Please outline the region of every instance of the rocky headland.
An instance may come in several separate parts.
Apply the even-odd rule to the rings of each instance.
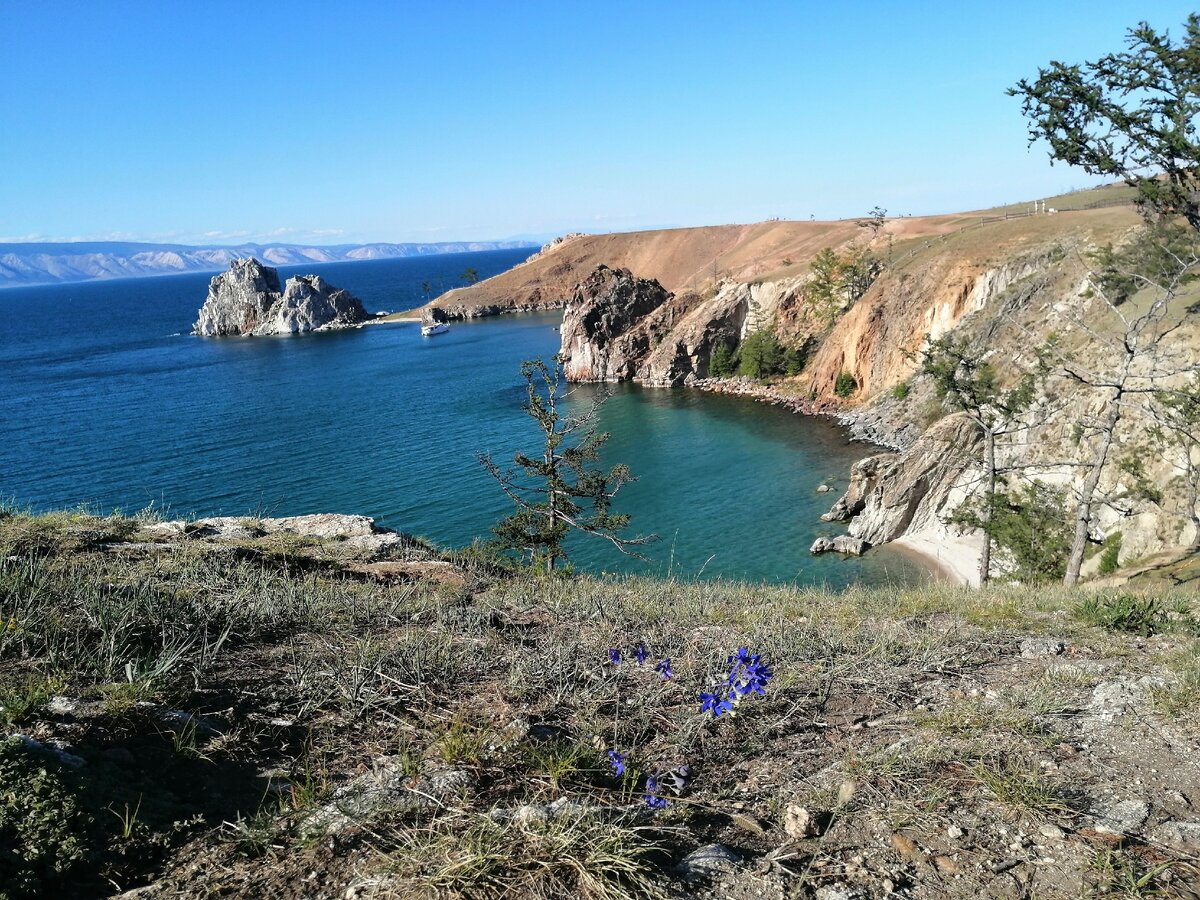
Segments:
[[[272,335],[295,334],[358,325],[370,318],[360,301],[348,292],[330,285],[319,275],[293,276],[281,287],[277,271],[253,258],[231,260],[229,270],[214,277],[210,283],[207,297],[194,326],[194,333],[201,336]]]

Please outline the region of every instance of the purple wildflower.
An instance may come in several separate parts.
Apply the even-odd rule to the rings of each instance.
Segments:
[[[658,672],[665,681],[673,678],[673,672],[671,664],[671,659],[669,658],[665,658],[654,667],[654,671]]]
[[[621,653],[619,649],[615,648],[609,648],[608,655],[609,662],[614,665],[618,665],[621,661]]]
[[[622,776],[626,770],[626,756],[610,748],[607,752],[608,758],[616,776]]]
[[[700,693],[701,705],[701,712],[711,712],[714,718],[732,710],[733,705],[730,699],[722,699],[719,695],[712,693]]]
[[[646,785],[646,792],[644,796],[644,800],[648,807],[655,810],[667,808],[668,800],[657,795],[659,790],[659,782],[658,778],[654,776],[650,776],[647,780]]]
[[[647,649],[644,643],[640,642],[634,650],[635,659],[636,658],[639,665],[644,665],[649,654]]]

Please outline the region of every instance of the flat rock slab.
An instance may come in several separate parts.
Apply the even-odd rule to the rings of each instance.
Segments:
[[[1098,831],[1122,835],[1135,832],[1144,825],[1150,814],[1149,804],[1143,799],[1128,799],[1104,805],[1098,808],[1095,813]]]

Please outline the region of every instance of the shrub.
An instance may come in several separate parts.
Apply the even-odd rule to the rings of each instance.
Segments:
[[[43,759],[26,749],[18,738],[0,743],[0,895],[1,899],[48,895],[46,887],[66,875],[87,857],[86,838],[90,819],[82,809],[75,792],[68,787],[59,771],[62,767],[50,758]]]
[[[1106,575],[1115,572],[1119,566],[1119,558],[1122,542],[1122,533],[1118,531],[1105,538],[1099,564],[1099,574]]]
[[[839,374],[835,383],[834,392],[838,397],[846,398],[852,395],[859,388],[856,380],[852,373],[844,371]]]
[[[893,387],[891,391],[892,397],[897,400],[904,400],[910,395],[910,388],[908,382],[900,382]]]
[[[1076,618],[1089,624],[1112,630],[1146,636],[1150,636],[1164,629],[1168,620],[1166,609],[1158,598],[1122,594],[1115,596],[1095,596],[1085,598],[1076,605],[1074,612]]]

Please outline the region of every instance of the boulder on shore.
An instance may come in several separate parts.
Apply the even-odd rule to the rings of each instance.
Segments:
[[[264,335],[293,334],[356,325],[369,318],[360,301],[348,292],[330,285],[318,275],[292,276],[281,289],[277,271],[251,258],[231,261],[229,270],[214,277],[210,283],[207,297],[193,329],[194,334],[205,336]]]
[[[868,542],[860,538],[849,535],[839,535],[833,538],[825,537],[819,537],[810,548],[810,553],[817,555],[827,552],[835,552],[847,555],[861,556],[871,546]]]

